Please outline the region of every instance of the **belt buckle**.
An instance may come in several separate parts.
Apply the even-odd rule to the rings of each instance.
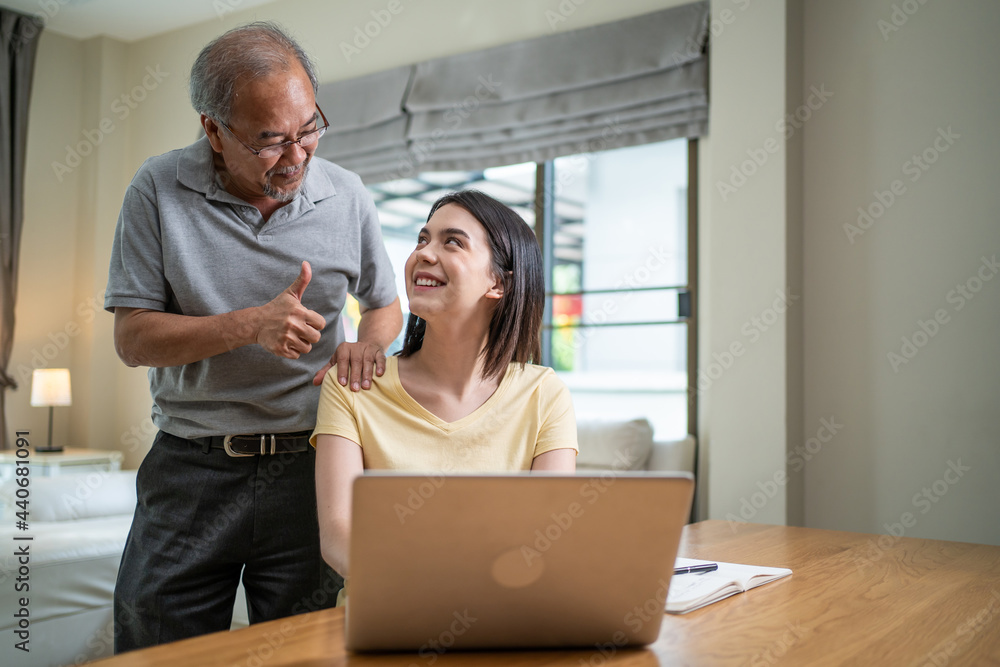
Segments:
[[[249,457],[257,455],[255,454],[245,454],[234,451],[231,445],[231,439],[236,436],[228,435],[224,439],[223,447],[229,457]],[[268,453],[266,445],[266,435],[261,433],[260,440],[260,454],[264,455]],[[272,433],[270,436],[270,454],[275,454],[276,450],[276,441],[275,437]]]

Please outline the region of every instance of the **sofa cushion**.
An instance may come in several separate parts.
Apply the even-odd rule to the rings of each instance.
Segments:
[[[578,470],[640,470],[645,468],[651,452],[653,439],[653,430],[647,419],[642,418],[625,421],[584,420],[577,423],[579,453],[576,466]]]
[[[66,474],[49,477],[30,477],[29,502],[30,521],[52,522],[125,515],[132,516],[136,505],[135,471],[115,471]],[[3,506],[3,516],[10,517],[15,508],[17,487],[16,480],[12,479],[0,484],[0,502]]]
[[[70,522],[31,522],[29,533],[34,539],[30,542],[30,587],[31,617],[33,622],[68,615],[79,611],[108,605],[111,601],[119,564],[131,523],[130,516],[117,516]],[[18,572],[19,562],[10,549],[11,554],[0,556],[0,580],[5,591],[13,589],[13,581]],[[17,620],[14,616],[17,596],[0,596],[0,629],[6,636]],[[13,544],[13,537],[23,535],[11,527],[0,529],[4,544]]]

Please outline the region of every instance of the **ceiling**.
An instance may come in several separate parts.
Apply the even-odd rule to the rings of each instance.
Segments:
[[[48,30],[81,40],[103,35],[127,42],[131,42],[186,26],[213,20],[220,20],[235,12],[270,3],[276,0],[0,0],[0,6],[43,17]]]

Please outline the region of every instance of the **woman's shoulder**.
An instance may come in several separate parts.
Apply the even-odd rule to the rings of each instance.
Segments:
[[[372,375],[372,386],[370,390],[362,390],[365,391],[375,391],[379,393],[395,393],[400,386],[398,366],[399,357],[390,354],[387,358],[383,375],[379,376],[373,372]]]
[[[359,396],[368,396],[370,392],[384,392],[391,391],[399,384],[398,375],[398,358],[394,356],[387,356],[385,370],[382,376],[372,373],[372,389],[357,391],[352,391],[349,386],[342,385],[337,377],[337,370],[335,366],[329,370],[323,382],[324,388],[324,393],[330,393],[337,394],[352,402]]]
[[[513,362],[508,365],[506,373],[512,385],[522,390],[539,387],[554,391],[565,390],[565,385],[552,368],[545,366],[528,363],[524,364]]]

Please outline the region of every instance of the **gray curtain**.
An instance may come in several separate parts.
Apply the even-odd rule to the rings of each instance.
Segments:
[[[560,156],[707,134],[707,44],[709,3],[701,1],[615,22],[507,44],[489,49],[433,60],[348,81],[321,86],[320,96],[329,119],[341,113],[349,119],[329,143],[324,139],[318,153],[359,173],[367,183],[411,176],[420,171],[469,170],[522,162],[541,162]]]
[[[0,115],[0,450],[8,447],[8,433],[5,415],[5,395],[7,388],[17,388],[15,380],[7,372],[14,338],[15,306],[17,292],[18,260],[23,220],[24,190],[28,114],[35,59],[39,39],[44,23],[38,18],[0,8]]]

